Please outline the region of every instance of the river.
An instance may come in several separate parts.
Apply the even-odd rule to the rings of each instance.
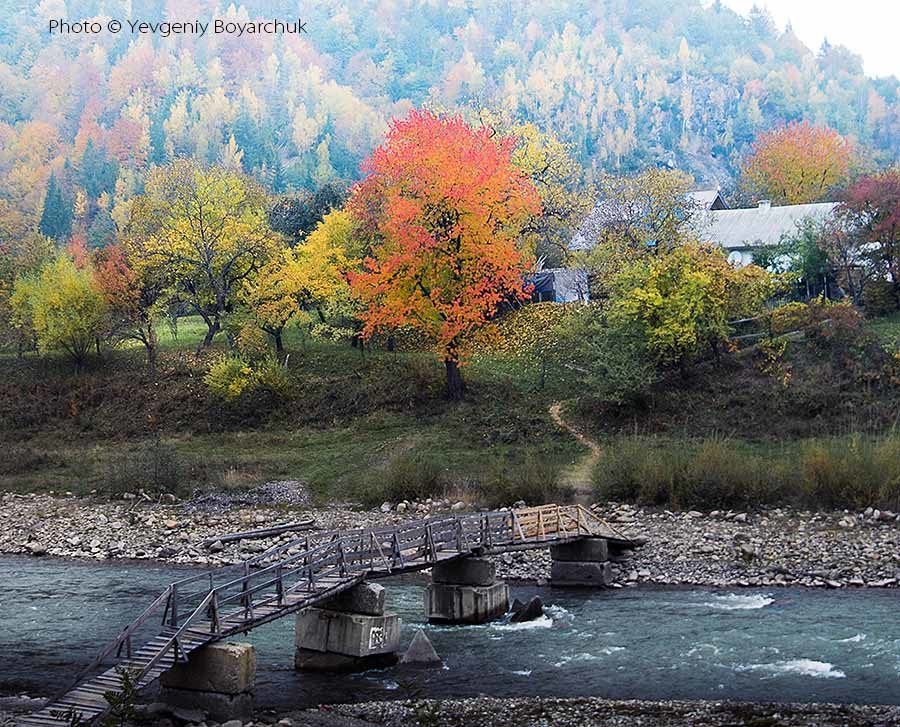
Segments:
[[[411,670],[397,668],[345,676],[305,674],[293,671],[293,620],[288,618],[255,631],[245,638],[258,646],[257,702],[262,706],[298,707],[330,702],[427,696],[593,696],[647,699],[730,699],[760,701],[815,701],[900,704],[900,590],[854,590],[653,588],[589,591],[513,586],[510,594],[523,599],[538,594],[548,606],[545,618],[522,626],[499,623],[473,627],[435,627],[423,623],[423,586],[418,582],[386,580],[388,607],[402,615],[404,646],[417,628],[424,628],[444,661],[444,668]],[[171,581],[187,574],[185,569],[139,563],[86,562],[12,557],[0,558],[2,604],[0,695],[51,693],[85,663]]]

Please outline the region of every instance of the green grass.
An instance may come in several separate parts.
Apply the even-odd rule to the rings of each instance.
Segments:
[[[520,469],[527,458],[534,457],[560,468],[577,454],[577,444],[565,437],[541,432],[531,444],[492,442],[465,429],[465,413],[455,413],[428,421],[402,414],[373,414],[346,425],[326,429],[306,428],[288,432],[268,431],[227,432],[213,435],[166,436],[159,439],[180,471],[179,495],[195,489],[240,489],[276,479],[297,479],[307,482],[319,500],[382,502],[384,477],[398,459],[414,452],[426,458],[439,474],[442,491],[457,492],[490,475]],[[132,488],[117,474],[131,461],[139,458],[156,440],[148,438],[120,442],[61,443],[51,436],[41,435],[13,448],[13,456],[21,465],[0,467],[0,490],[20,492],[72,491],[77,493],[135,491],[141,486],[154,489],[136,477]]]
[[[867,327],[887,346],[895,350],[900,351],[900,312],[896,313],[871,320],[867,323]]]

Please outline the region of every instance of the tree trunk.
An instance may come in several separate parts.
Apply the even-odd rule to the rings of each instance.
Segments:
[[[463,399],[465,392],[465,383],[462,377],[458,361],[450,359],[445,359],[446,385],[446,392],[447,398],[453,401],[458,401]]]
[[[282,335],[282,331],[280,330],[273,335],[275,344],[276,353],[281,354],[284,352],[283,340]]]
[[[218,317],[212,321],[205,319],[208,327],[208,330],[204,338],[204,339],[198,347],[196,352],[199,356],[203,348],[207,348],[211,346],[215,335],[220,331],[220,323]]]
[[[157,369],[158,340],[151,320],[148,326],[147,336],[145,342],[147,353],[147,357],[148,373],[151,378],[155,378]]]

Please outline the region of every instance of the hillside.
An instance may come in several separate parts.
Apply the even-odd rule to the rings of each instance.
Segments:
[[[55,173],[94,245],[102,243],[125,218],[149,166],[182,156],[241,168],[261,178],[274,193],[357,179],[360,161],[378,143],[389,119],[415,105],[430,104],[444,109],[488,107],[558,134],[588,170],[630,171],[662,162],[691,171],[702,183],[729,183],[741,154],[757,132],[800,117],[828,125],[871,148],[884,162],[900,154],[900,86],[896,78],[873,80],[864,76],[860,60],[841,47],[808,50],[790,30],[781,33],[763,13],[742,17],[716,3],[707,8],[697,0],[674,4],[656,0],[554,3],[483,0],[437,3],[414,0],[326,0],[302,5],[307,33],[282,35],[134,35],[130,32],[62,35],[47,33],[49,19],[66,16],[62,1],[4,1],[0,6],[5,21],[0,37],[0,237],[18,238],[39,220],[51,172]],[[218,5],[207,0],[147,2],[129,14],[130,1],[70,1],[69,20],[211,20]],[[250,1],[224,9],[222,17],[235,22],[297,16],[295,3]]]

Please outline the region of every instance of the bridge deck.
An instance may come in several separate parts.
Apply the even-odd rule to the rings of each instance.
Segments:
[[[381,528],[318,533],[289,541],[236,565],[223,567],[173,583],[78,675],[71,686],[19,723],[22,727],[53,727],[94,720],[111,709],[106,696],[124,692],[124,672],[136,687],[148,686],[165,671],[203,645],[241,633],[318,603],[362,581],[430,568],[436,562],[466,556],[537,548],[587,537],[605,537],[625,545],[631,544],[593,513],[580,505],[566,506],[551,505],[517,510],[439,517]],[[132,648],[136,634],[161,613],[161,626],[157,635],[137,648]]]

